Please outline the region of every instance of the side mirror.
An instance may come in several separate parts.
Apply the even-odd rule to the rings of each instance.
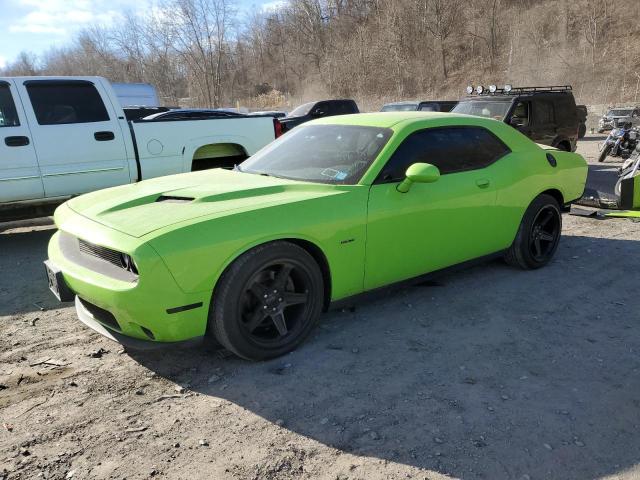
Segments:
[[[440,178],[440,171],[436,166],[426,163],[414,163],[407,169],[405,179],[397,186],[397,190],[402,193],[407,193],[413,183],[432,183],[436,181]]]
[[[525,124],[525,120],[521,118],[517,117],[512,117],[509,122],[510,125],[516,128],[521,127],[523,127]]]

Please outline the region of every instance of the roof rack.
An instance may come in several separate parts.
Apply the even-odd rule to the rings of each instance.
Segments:
[[[474,95],[485,95],[489,96],[494,95],[511,95],[534,94],[540,93],[563,92],[572,92],[572,85],[561,85],[559,86],[527,87],[515,87],[507,86],[507,88],[499,88],[492,86],[489,88],[485,88],[479,93],[475,89],[469,94]]]

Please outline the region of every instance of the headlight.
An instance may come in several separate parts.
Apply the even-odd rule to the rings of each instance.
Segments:
[[[477,94],[482,94],[484,91],[484,87],[480,85],[476,87],[476,90]]]
[[[497,86],[495,85],[490,85],[489,88],[490,93],[495,93],[497,89]]]
[[[121,252],[120,256],[120,260],[122,264],[122,267],[126,270],[137,275],[139,273],[136,265],[133,259],[130,255]]]
[[[508,84],[507,83],[504,87],[504,91],[508,93],[512,90],[512,85]]]
[[[466,90],[467,94],[472,94],[474,91],[474,87],[472,85],[468,85],[470,86],[467,86]]]

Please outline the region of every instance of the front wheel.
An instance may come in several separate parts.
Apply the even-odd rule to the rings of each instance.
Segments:
[[[279,356],[291,351],[305,339],[314,327],[321,313],[324,296],[323,278],[320,268],[312,256],[302,248],[289,242],[278,241],[256,247],[239,257],[224,273],[217,284],[211,302],[207,335],[212,335],[225,347],[237,355],[249,360],[262,360]]]
[[[609,154],[612,148],[612,145],[608,144],[604,146],[602,151],[599,156],[598,161],[600,163],[604,162],[604,161]]]
[[[535,198],[526,211],[522,220],[515,239],[505,256],[505,260],[511,265],[526,269],[534,269],[539,268],[549,263],[556,251],[560,240],[562,225],[562,219],[558,202],[551,196],[544,193]]]

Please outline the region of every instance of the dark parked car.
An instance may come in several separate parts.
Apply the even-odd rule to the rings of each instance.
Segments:
[[[139,119],[155,114],[169,111],[170,109],[167,107],[156,107],[134,106],[129,107],[123,107],[126,119],[130,121]]]
[[[470,95],[464,98],[453,108],[452,112],[492,118],[503,121],[512,126],[537,143],[548,145],[566,151],[575,151],[577,145],[579,121],[578,114],[571,86],[558,86],[514,88],[506,84],[505,88],[497,88],[491,85],[489,89],[468,87],[466,92]]]
[[[399,102],[394,102],[383,105],[381,112],[400,111],[422,111],[449,112],[459,102],[455,101],[424,101],[420,102],[414,101],[403,101]]]
[[[295,108],[287,117],[280,119],[282,127],[282,131],[285,132],[305,122],[318,118],[327,117],[336,115],[353,114],[360,112],[354,100],[346,99],[337,99],[335,100],[325,100],[306,103]]]
[[[280,119],[286,117],[286,112],[282,111],[256,111],[246,114],[250,116],[255,116],[264,117],[266,116]]]
[[[233,112],[214,109],[174,109],[149,115],[143,118],[144,121],[192,120],[197,120],[217,118],[244,117],[245,115]]]

